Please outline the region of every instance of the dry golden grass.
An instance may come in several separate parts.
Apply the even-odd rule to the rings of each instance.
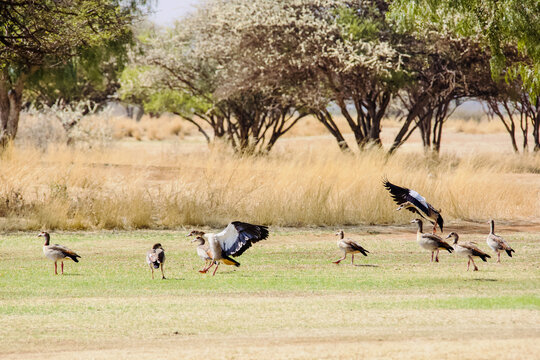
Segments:
[[[193,134],[195,131],[194,127],[177,117],[171,116],[162,116],[158,118],[152,118],[148,116],[143,116],[141,121],[137,122],[128,118],[119,117],[112,120],[113,134],[114,139],[118,140],[126,138],[133,138],[137,140],[163,140],[173,138],[178,138],[182,139],[184,136]]]
[[[442,209],[446,220],[460,220],[484,221],[490,218],[510,220],[535,220],[540,213],[540,184],[537,180],[540,169],[540,158],[536,155],[523,156],[478,154],[460,157],[448,155],[435,159],[408,152],[399,153],[389,158],[382,151],[365,152],[357,156],[340,153],[335,146],[303,150],[296,145],[292,154],[290,148],[278,149],[268,157],[240,158],[217,146],[210,152],[203,143],[191,151],[183,152],[178,144],[162,145],[153,151],[150,145],[141,142],[141,147],[116,147],[98,150],[77,150],[63,146],[50,148],[46,153],[28,148],[12,148],[1,157],[0,216],[4,218],[0,225],[4,229],[103,229],[171,228],[194,224],[220,225],[237,218],[258,223],[292,226],[402,223],[409,220],[410,214],[398,212],[381,182],[385,176],[397,184],[413,188],[421,193],[435,206]]]

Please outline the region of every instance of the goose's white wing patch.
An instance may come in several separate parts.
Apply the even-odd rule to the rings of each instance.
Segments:
[[[409,195],[415,199],[427,209],[429,208],[429,206],[427,202],[423,196],[422,196],[417,192],[413,190],[409,190]]]
[[[239,256],[254,243],[267,238],[269,234],[267,226],[254,225],[237,221],[234,221],[229,224],[226,229],[215,236],[216,240],[219,241],[222,250],[225,255]]]
[[[239,232],[236,229],[234,225],[231,222],[223,231],[215,235],[215,239],[218,240],[221,248],[226,254],[237,244]]]

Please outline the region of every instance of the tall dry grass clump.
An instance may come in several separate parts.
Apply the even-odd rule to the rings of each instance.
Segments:
[[[389,158],[381,151],[364,152],[359,155],[347,155],[331,148],[277,152],[266,157],[237,157],[220,148],[194,153],[168,152],[160,156],[124,148],[91,150],[57,147],[45,152],[30,148],[12,148],[3,153],[0,160],[0,229],[112,229],[173,228],[196,225],[219,226],[235,219],[257,223],[285,226],[375,224],[407,223],[412,215],[406,211],[396,212],[395,205],[381,183],[384,176],[396,184],[413,188],[422,194],[435,206],[441,208],[445,220],[460,220],[483,221],[489,218],[532,220],[540,216],[540,158],[536,156],[472,156],[461,158],[450,156],[434,159],[416,154],[397,154]]]
[[[126,138],[132,138],[138,140],[163,140],[171,138],[178,138],[182,139],[185,135],[190,135],[196,132],[193,126],[183,121],[178,117],[170,117],[164,116],[157,118],[152,118],[145,116],[138,122],[128,118],[117,118],[112,121],[113,125],[113,135],[116,140],[120,140]]]

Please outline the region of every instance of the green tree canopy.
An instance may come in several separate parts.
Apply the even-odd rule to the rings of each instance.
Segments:
[[[540,1],[536,0],[396,0],[391,3],[391,11],[388,16],[397,23],[403,30],[427,33],[435,31],[458,36],[470,37],[480,42],[490,49],[491,55],[491,68],[494,79],[503,75],[510,79],[520,77],[524,85],[534,97],[540,95]],[[521,56],[510,61],[505,54],[509,47],[516,48]]]
[[[0,3],[0,144],[4,144],[16,136],[23,91],[29,77],[41,69],[65,65],[69,60],[89,49],[99,47],[105,43],[114,41],[130,32],[130,25],[138,13],[141,5],[147,1],[127,0],[53,0],[27,1],[7,0]]]

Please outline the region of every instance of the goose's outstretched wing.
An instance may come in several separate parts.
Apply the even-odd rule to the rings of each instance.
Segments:
[[[408,202],[410,203],[424,214],[430,214],[430,206],[427,202],[424,197],[417,192],[416,191],[398,186],[390,183],[387,179],[383,180],[383,185],[390,193],[392,197],[396,204],[400,205],[404,204]],[[411,207],[407,207],[408,210],[414,213],[416,213],[415,209]]]
[[[266,239],[269,234],[267,226],[257,225],[235,221],[229,224],[222,232],[216,234],[215,238],[219,241],[223,254],[228,255],[235,256],[235,257],[240,255],[254,243]]]

